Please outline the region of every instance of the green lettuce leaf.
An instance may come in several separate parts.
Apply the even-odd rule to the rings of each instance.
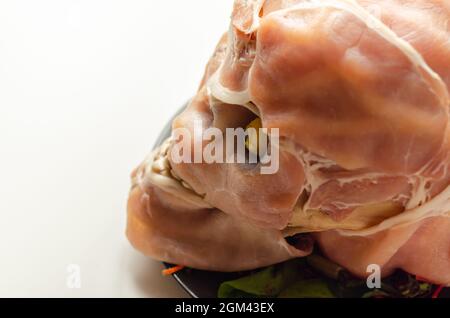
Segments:
[[[335,298],[334,294],[331,292],[329,284],[325,280],[321,279],[311,279],[299,281],[291,285],[283,291],[277,296],[280,298]]]
[[[339,298],[419,298],[430,297],[432,292],[437,287],[430,284],[418,281],[414,276],[399,270],[389,277],[383,279],[381,289],[369,289],[365,281],[354,277],[343,268],[319,255],[315,254],[305,258],[300,258],[265,268],[238,279],[222,283],[218,291],[218,298]]]
[[[218,293],[218,298],[228,298],[281,297],[333,297],[333,296],[326,280],[317,278],[315,274],[309,269],[305,259],[296,259],[284,263],[268,267],[260,271],[236,280],[223,283],[220,287]]]

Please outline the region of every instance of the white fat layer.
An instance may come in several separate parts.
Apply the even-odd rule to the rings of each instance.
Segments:
[[[388,229],[416,223],[431,217],[443,216],[450,217],[450,186],[433,198],[431,198],[431,187],[428,185],[433,183],[433,179],[421,175],[422,170],[414,175],[397,175],[406,178],[411,187],[410,196],[396,195],[390,199],[394,202],[406,202],[405,211],[398,215],[390,218],[375,226],[362,230],[337,230],[341,235],[348,236],[369,236]],[[305,183],[304,188],[310,195],[310,197],[301,210],[313,210],[317,208],[312,206],[310,200],[314,191],[320,191],[320,187],[331,180],[322,171],[338,166],[338,164],[331,160],[300,149],[296,145],[289,141],[283,141],[283,150],[287,151],[296,156],[303,166],[305,174]],[[386,173],[368,172],[354,174],[336,179],[340,186],[354,182],[370,180],[375,183],[381,178],[394,176]],[[360,204],[356,204],[349,202],[339,202],[337,201],[332,204],[337,208],[343,210],[360,206]],[[376,203],[378,202],[366,202],[366,204]]]
[[[397,227],[404,226],[416,223],[431,217],[445,216],[449,218],[450,204],[450,187],[447,187],[445,190],[421,206],[410,209],[396,216],[389,218],[377,225],[360,231],[351,231],[341,230],[337,231],[342,235],[347,236],[369,236],[385,230]]]
[[[251,34],[255,32],[259,27],[260,23],[260,13],[266,1],[267,0],[251,0],[253,8],[252,19],[252,24],[250,28],[244,33],[249,34]]]
[[[233,105],[247,105],[251,103],[250,92],[249,94],[248,84],[245,89],[241,91],[234,91],[224,86],[221,82],[221,75],[227,59],[225,57],[219,67],[207,82],[208,91],[212,96],[225,103]],[[244,30],[246,34],[253,34],[259,27],[261,18],[259,16],[266,0],[253,0],[246,5],[253,7],[252,25],[248,30]],[[234,55],[234,49],[237,45],[239,40],[235,37],[233,23],[230,23],[228,34],[228,40],[226,56],[230,57]]]
[[[250,96],[248,88],[242,91],[234,91],[222,85],[220,81],[220,77],[223,64],[220,67],[212,76],[208,81],[208,90],[212,96],[226,104],[237,105],[245,105],[251,102]]]

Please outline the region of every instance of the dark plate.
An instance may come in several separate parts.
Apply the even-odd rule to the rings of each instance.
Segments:
[[[228,273],[205,271],[198,270],[187,268],[173,275],[175,279],[188,294],[195,298],[217,298],[217,293],[220,285],[224,282],[236,279],[246,275],[246,272],[236,273]],[[163,263],[168,268],[173,267],[174,265]]]
[[[187,268],[173,275],[176,280],[186,292],[194,298],[217,298],[217,293],[221,283],[239,278],[247,275],[250,272],[228,273],[216,272],[196,270]],[[155,143],[155,148],[162,144],[166,139],[170,137],[172,131],[171,126],[173,119],[181,113],[186,107],[186,103],[173,117],[165,127]],[[450,298],[450,288],[446,288],[440,296],[440,298]],[[164,262],[164,267],[169,268],[175,266]]]

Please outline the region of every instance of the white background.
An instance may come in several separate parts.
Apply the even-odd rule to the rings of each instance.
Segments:
[[[186,295],[171,278],[160,277],[161,264],[140,255],[131,248],[125,238],[126,203],[129,186],[129,173],[149,151],[159,132],[172,115],[196,90],[206,63],[222,33],[227,29],[233,0],[124,0],[120,1],[104,0],[0,0],[0,297],[16,296],[25,297],[177,297]],[[81,268],[81,289],[69,289],[66,285],[68,264],[78,264]]]

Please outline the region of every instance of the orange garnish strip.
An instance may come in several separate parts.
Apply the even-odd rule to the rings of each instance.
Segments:
[[[186,266],[179,265],[177,266],[176,266],[163,270],[162,273],[163,276],[169,276],[174,274],[184,269],[185,267]]]

